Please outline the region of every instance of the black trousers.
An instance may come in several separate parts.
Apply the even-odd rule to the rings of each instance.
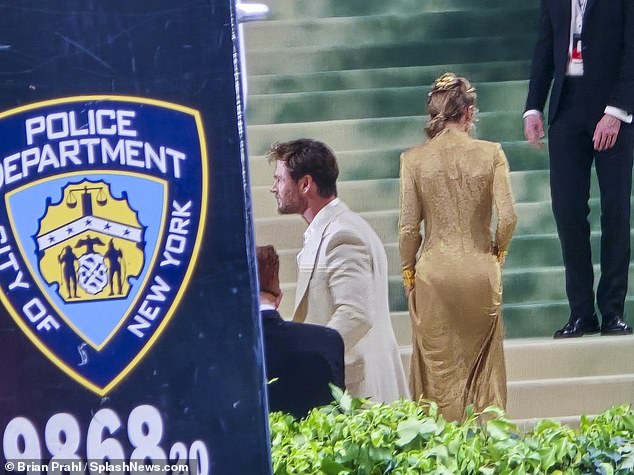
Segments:
[[[630,255],[630,203],[634,141],[634,125],[622,123],[615,147],[603,152],[596,152],[593,148],[592,137],[597,123],[603,115],[603,110],[587,110],[587,90],[584,86],[582,77],[566,79],[558,111],[549,129],[550,181],[553,211],[561,244],[566,280],[566,290],[572,317],[589,318],[595,311],[594,280],[590,242],[590,226],[588,220],[591,167],[594,160],[600,190],[601,208],[601,275],[595,297],[604,322],[615,316],[622,316],[627,292]]]

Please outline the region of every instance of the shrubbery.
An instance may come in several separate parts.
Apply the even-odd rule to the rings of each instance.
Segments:
[[[574,429],[555,421],[545,420],[538,422],[532,430],[524,433],[506,419],[502,411],[492,407],[478,414],[471,411],[465,422],[460,424],[446,422],[438,413],[435,403],[418,404],[408,401],[372,405],[339,392],[334,395],[338,402],[312,411],[305,419],[297,420],[287,414],[273,413],[270,417],[273,465],[275,475],[388,475],[430,474],[439,475],[469,474],[480,475],[503,474],[586,474],[617,475],[634,473],[634,411],[628,406],[617,406],[592,419],[582,417],[579,429]]]

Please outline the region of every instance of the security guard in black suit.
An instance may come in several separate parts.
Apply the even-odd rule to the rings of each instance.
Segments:
[[[331,383],[341,388],[345,388],[344,361],[344,346],[343,339],[337,331],[322,326],[284,321],[277,310],[282,294],[279,285],[279,258],[273,246],[261,246],[256,249],[260,290],[260,308],[262,319],[266,374],[269,383],[267,387],[268,391],[269,410],[287,412],[299,418],[305,416],[311,408],[329,404],[333,399],[329,385]]]
[[[604,335],[632,334],[632,328],[624,322],[624,304],[627,292],[630,255],[630,203],[634,139],[632,116],[634,109],[634,0],[542,0],[538,40],[534,54],[524,120],[525,135],[529,142],[538,145],[544,134],[542,112],[550,89],[549,126],[550,180],[553,211],[560,239],[566,274],[566,289],[571,311],[567,324],[555,333],[554,338],[576,337],[601,331]],[[596,294],[596,302],[603,318],[600,327],[595,311],[594,279],[590,244],[589,207],[590,173],[594,162],[600,189],[601,205],[601,276]]]

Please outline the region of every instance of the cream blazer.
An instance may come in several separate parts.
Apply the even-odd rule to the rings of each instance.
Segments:
[[[315,218],[313,230],[298,257],[299,271],[293,321],[329,326],[342,334],[345,346],[346,387],[350,394],[356,397],[366,397],[379,402],[387,402],[410,396],[395,336],[391,324],[388,297],[388,275],[386,254],[380,239],[368,223],[340,200],[322,209]]]

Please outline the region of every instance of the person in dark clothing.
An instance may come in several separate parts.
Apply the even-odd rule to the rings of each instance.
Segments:
[[[630,263],[630,210],[634,139],[634,2],[630,0],[541,0],[538,40],[535,49],[524,116],[525,136],[530,143],[539,145],[544,134],[543,110],[550,90],[548,139],[552,207],[560,239],[565,272],[566,291],[570,308],[569,321],[554,334],[554,338],[571,338],[599,332],[604,335],[628,335],[633,333],[632,327],[626,323],[624,314]],[[591,229],[588,221],[591,172],[593,163],[598,180],[601,206],[600,279],[595,293],[590,241]],[[594,307],[599,309],[602,321],[600,326]]]
[[[344,361],[344,341],[337,331],[322,326],[284,321],[277,310],[283,296],[279,284],[279,258],[273,246],[260,246],[256,249],[258,266],[260,310],[262,322],[265,357],[266,377],[270,381],[267,386],[270,411],[283,411],[299,418],[303,417],[313,408],[331,403],[332,399],[329,383],[345,389]]]

